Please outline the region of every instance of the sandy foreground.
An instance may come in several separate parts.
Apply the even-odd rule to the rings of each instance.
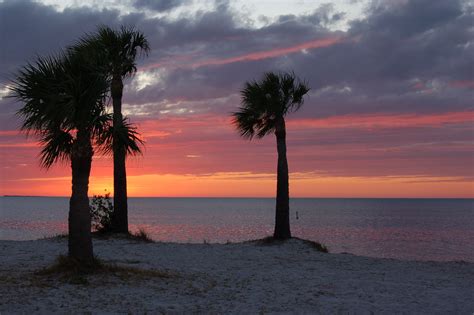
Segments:
[[[280,245],[232,244],[211,244],[144,243],[124,239],[94,240],[94,252],[105,262],[142,269],[163,271],[166,277],[146,276],[121,276],[102,274],[87,276],[85,281],[72,281],[53,276],[38,275],[34,272],[52,264],[57,256],[66,252],[67,241],[63,239],[47,239],[34,241],[0,241],[0,313],[76,313],[80,312],[105,313],[255,313],[379,313],[474,314],[474,264],[463,262],[414,262],[360,257],[348,254],[326,254],[318,252],[301,241],[292,240]]]

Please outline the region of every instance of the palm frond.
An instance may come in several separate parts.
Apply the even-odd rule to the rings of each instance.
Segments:
[[[133,75],[136,71],[136,62],[137,54],[143,55],[147,56],[150,49],[149,43],[143,33],[140,32],[134,28],[130,27],[122,26],[118,35],[120,42],[121,49],[120,54],[122,66],[121,73],[122,77],[129,76]]]
[[[94,118],[92,122],[93,127],[92,128],[92,134],[93,139],[98,139],[102,137],[105,133],[109,132],[109,130],[112,125],[113,118],[112,114],[103,112],[97,114]]]
[[[136,126],[129,122],[128,118],[124,118],[122,122],[119,126],[114,126],[110,118],[103,126],[103,130],[96,139],[96,147],[104,154],[112,154],[113,152],[114,145],[116,145],[124,150],[127,155],[137,155],[142,153],[141,147],[143,147],[145,143],[141,138]],[[117,143],[114,142],[116,138]]]
[[[311,90],[308,86],[307,82],[296,79],[298,80],[293,80],[293,84],[292,84],[291,88],[289,88],[287,94],[288,92],[287,104],[285,114],[288,112],[294,112],[300,109],[301,107],[304,103],[304,96]]]
[[[31,132],[39,134],[53,122],[54,126],[62,123],[63,117],[60,105],[63,99],[63,95],[57,92],[59,89],[58,85],[63,75],[62,62],[63,54],[43,58],[39,56],[34,63],[29,63],[17,72],[16,78],[8,85],[11,91],[10,96],[25,104],[16,114],[23,120],[21,130],[26,131],[27,135]]]
[[[42,167],[49,168],[56,162],[67,161],[70,159],[70,156],[74,139],[70,133],[60,129],[49,129],[42,133],[40,140],[42,147],[40,154],[40,163]]]
[[[76,127],[82,126],[87,129],[94,128],[94,119],[105,111],[110,80],[107,75],[96,68],[96,61],[91,60],[88,55],[84,55],[77,53],[68,56],[65,62],[66,71],[68,75],[65,84],[67,84],[67,92],[68,100],[72,107],[74,114],[67,117],[73,121],[69,122]]]
[[[236,112],[232,113],[233,117],[232,121],[239,131],[240,135],[245,138],[252,139],[255,134],[255,130],[254,125],[257,118],[255,117],[253,112],[250,111],[243,107],[242,107]]]
[[[118,76],[122,77],[133,76],[136,72],[136,60],[138,56],[147,55],[150,50],[150,45],[144,34],[132,27],[122,26],[119,30],[113,29],[104,25],[100,25],[95,33],[89,33],[80,38],[70,49],[76,51],[87,51],[92,52],[95,56],[99,56],[102,64],[100,67],[110,76]]]
[[[303,103],[303,97],[309,90],[304,82],[302,82],[292,73],[277,73],[269,72],[264,74],[262,81],[254,81],[246,82],[241,92],[241,106],[237,112],[232,113],[233,119],[233,123],[237,128],[242,137],[250,139],[254,137],[261,138],[273,132],[276,126],[276,121],[283,118],[288,112],[298,110]]]

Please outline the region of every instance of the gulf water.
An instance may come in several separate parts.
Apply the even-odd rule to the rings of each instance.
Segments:
[[[339,253],[343,252],[357,255],[410,260],[425,260],[444,261],[461,260],[474,262],[474,199],[340,199],[292,198],[290,204],[290,212],[292,235],[299,237],[320,242],[328,246],[331,252]],[[216,243],[237,242],[265,237],[273,233],[275,200],[271,198],[129,198],[129,223],[132,231],[144,228],[156,241],[201,243],[205,242]],[[67,232],[68,198],[58,197],[0,197],[0,240],[31,240],[55,235]]]

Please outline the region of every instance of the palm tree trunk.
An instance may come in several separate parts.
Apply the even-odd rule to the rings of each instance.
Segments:
[[[93,152],[90,140],[90,134],[86,131],[82,130],[77,132],[77,137],[72,149],[71,156],[72,180],[72,194],[70,200],[70,205],[68,223],[69,227],[68,250],[68,255],[84,264],[91,264],[93,261],[93,248],[91,236],[91,223],[88,194],[88,188]]]
[[[120,142],[117,138],[118,134],[114,132],[113,147],[114,181],[114,210],[111,221],[111,231],[118,233],[128,233],[128,213],[127,192],[126,169],[126,165],[125,161],[126,157],[126,153]],[[111,86],[111,93],[113,101],[113,122],[114,128],[120,128],[123,122],[122,110],[122,101],[123,83],[120,76],[114,76]]]
[[[291,238],[289,215],[289,180],[288,165],[286,153],[286,131],[284,118],[280,117],[276,123],[275,132],[277,143],[278,160],[277,171],[277,189],[276,206],[275,223],[274,238],[277,239],[283,240]]]

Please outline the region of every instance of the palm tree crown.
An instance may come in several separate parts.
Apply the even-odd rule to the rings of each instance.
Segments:
[[[72,146],[79,130],[83,130],[94,135],[102,134],[107,122],[110,118],[105,112],[106,97],[109,85],[107,77],[96,71],[86,60],[84,55],[67,52],[45,58],[39,57],[35,63],[30,63],[21,70],[11,87],[14,97],[25,104],[17,113],[23,119],[22,128],[27,134],[32,133],[39,137],[42,145],[41,158],[41,165],[48,168],[58,161],[69,160]],[[102,145],[107,145],[104,141]]]
[[[259,81],[246,82],[241,92],[242,100],[242,105],[237,112],[233,113],[233,122],[237,127],[242,137],[251,139],[255,136],[261,138],[270,133],[275,131],[278,122],[284,118],[288,113],[296,111],[303,105],[304,101],[303,97],[309,90],[305,83],[296,78],[293,73],[275,73],[269,72],[264,74],[263,80]]]
[[[95,54],[103,54],[104,67],[103,71],[114,78],[123,78],[134,75],[137,71],[136,64],[136,59],[138,55],[143,54],[147,55],[150,49],[149,43],[144,35],[132,27],[121,26],[120,30],[115,30],[107,26],[100,26],[96,33],[88,34],[79,40],[79,42],[71,49],[79,50],[84,49],[88,49]]]

